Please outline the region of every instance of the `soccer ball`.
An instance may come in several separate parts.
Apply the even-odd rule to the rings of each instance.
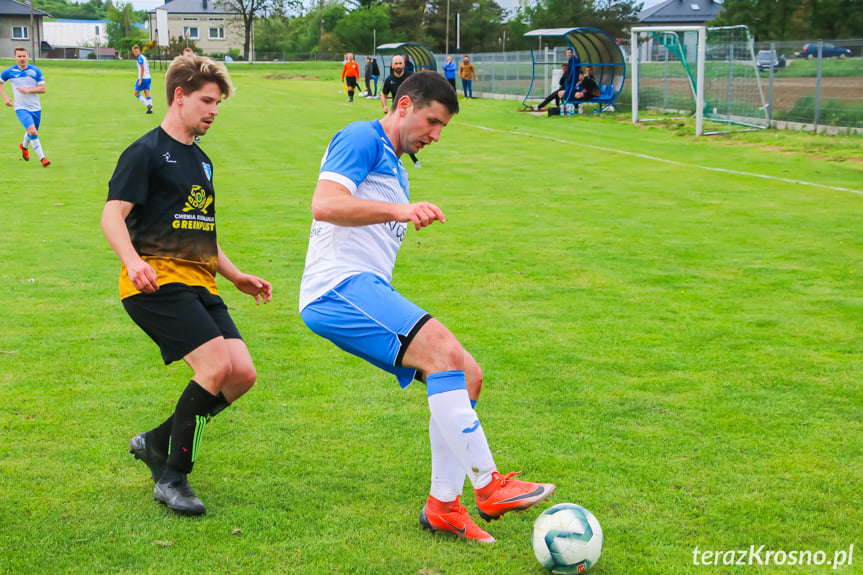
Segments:
[[[547,569],[555,573],[568,574],[585,572],[599,560],[603,543],[602,528],[594,515],[586,509],[578,505],[570,503],[562,503],[550,507],[538,517],[533,527],[532,544],[534,552],[539,562]]]

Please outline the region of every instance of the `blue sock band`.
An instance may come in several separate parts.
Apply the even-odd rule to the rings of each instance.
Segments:
[[[29,135],[28,133],[28,137],[31,141],[37,139],[38,139],[38,134],[36,135]]]
[[[428,374],[426,378],[427,391],[428,397],[438,394],[461,389],[467,390],[466,385],[465,376],[463,371],[446,371]]]
[[[474,409],[475,409],[477,402],[477,400],[470,400],[471,407]]]

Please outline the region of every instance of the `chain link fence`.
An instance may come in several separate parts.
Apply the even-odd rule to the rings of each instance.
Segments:
[[[863,39],[834,41],[755,43],[753,47],[756,55],[762,53],[762,65],[759,72],[772,127],[834,132],[845,131],[863,132]],[[473,83],[474,97],[509,99],[521,101],[528,92],[532,78],[535,83],[532,94],[549,94],[557,85],[553,65],[536,65],[537,77],[532,76],[534,66],[530,51],[468,54],[479,76]],[[533,51],[533,58],[540,64],[565,63],[564,47],[549,48]],[[627,80],[614,106],[621,113],[629,113],[631,105],[630,73],[627,67]],[[629,64],[629,42],[620,45]],[[462,62],[464,53],[452,53],[452,58],[457,64]],[[436,59],[439,72],[446,57],[438,54]],[[365,62],[364,54],[357,56],[357,62]],[[461,91],[461,82],[457,79],[457,86]],[[382,69],[383,78],[389,72]]]

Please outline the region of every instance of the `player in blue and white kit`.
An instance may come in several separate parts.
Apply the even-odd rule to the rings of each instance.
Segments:
[[[142,54],[139,45],[134,45],[131,50],[136,58],[137,74],[138,72],[134,90],[134,95],[141,103],[147,107],[146,114],[152,114],[152,99],[150,95],[151,77],[148,59]]]
[[[50,161],[45,157],[38,135],[38,131],[41,120],[41,106],[39,95],[45,93],[45,81],[40,69],[28,63],[29,56],[27,50],[22,47],[16,47],[14,53],[16,64],[0,73],[0,87],[5,105],[10,107],[14,106],[16,115],[26,130],[23,141],[19,146],[23,159],[29,161],[28,145],[37,153],[43,167],[50,166]],[[11,83],[13,90],[13,98],[8,98],[3,84],[7,81]]]
[[[470,478],[481,517],[489,521],[507,512],[528,509],[553,494],[554,485],[521,481],[498,472],[474,406],[482,385],[482,372],[476,361],[442,323],[394,290],[390,284],[397,254],[411,222],[416,230],[446,219],[439,207],[426,201],[410,203],[408,175],[399,158],[404,153],[413,153],[439,139],[441,132],[459,108],[457,94],[443,76],[427,70],[408,77],[401,85],[384,119],[350,124],[333,137],[324,155],[312,202],[313,221],[298,305],[303,320],[310,329],[339,347],[396,376],[402,388],[416,379],[426,383],[430,413],[429,432],[431,447],[431,490],[419,518],[422,529],[451,532],[466,539],[492,543],[495,539],[474,522],[460,501],[466,475]]]

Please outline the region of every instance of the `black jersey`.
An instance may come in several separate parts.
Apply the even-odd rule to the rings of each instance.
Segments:
[[[394,100],[400,86],[409,75],[406,71],[400,78],[391,73],[384,81],[382,89],[382,95],[389,96],[390,100]]]
[[[121,200],[135,204],[125,221],[136,253],[156,270],[159,284],[180,283],[206,287],[210,292],[217,294],[215,276],[218,266],[218,250],[215,217],[215,200],[212,162],[197,144],[186,145],[170,137],[160,126],[140,138],[122,153],[109,184],[108,200]],[[125,265],[120,276],[120,294],[122,298],[139,293],[129,280]]]

